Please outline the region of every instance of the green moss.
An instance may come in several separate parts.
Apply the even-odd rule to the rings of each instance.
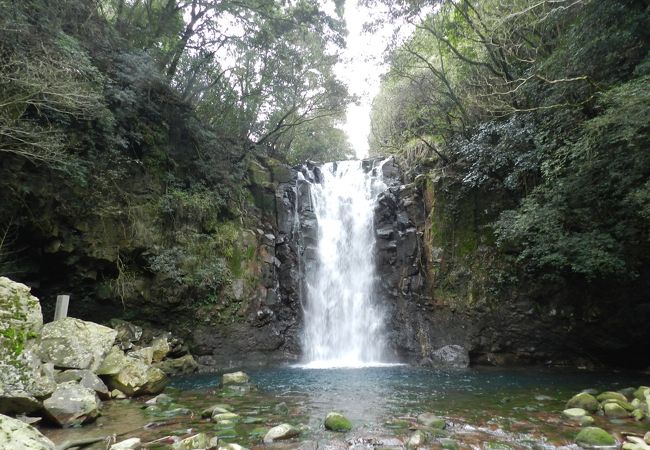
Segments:
[[[615,446],[617,443],[614,437],[603,429],[596,427],[586,427],[579,432],[575,440],[578,445],[590,447],[599,446]]]
[[[352,430],[352,423],[347,418],[340,414],[332,412],[328,414],[324,422],[325,428],[331,431],[342,432],[346,432]]]

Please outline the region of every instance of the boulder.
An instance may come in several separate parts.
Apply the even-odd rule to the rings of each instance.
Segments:
[[[274,427],[269,430],[263,438],[263,442],[267,444],[272,443],[278,440],[282,440],[292,438],[298,436],[299,433],[297,429],[290,425],[285,423]]]
[[[610,418],[624,418],[629,416],[629,412],[624,408],[616,403],[604,403],[603,407],[605,415]]]
[[[617,441],[613,436],[601,428],[595,427],[586,427],[581,430],[576,437],[576,443],[580,446],[584,448],[613,447],[617,447]]]
[[[118,374],[107,377],[107,383],[110,388],[119,390],[128,396],[147,395],[154,395],[160,393],[164,388],[168,382],[168,377],[160,369],[149,366],[142,361],[137,359],[127,357],[125,366]]]
[[[43,365],[33,348],[37,347],[33,341],[29,341],[25,344],[29,348],[21,349],[20,353],[0,351],[0,413],[7,414],[29,414],[41,408],[41,400],[50,395],[56,387],[56,382],[53,375],[53,369],[51,365]]]
[[[7,334],[11,333],[17,336],[23,335],[26,339],[30,334],[34,336],[39,334],[43,326],[43,318],[39,300],[30,293],[30,288],[23,284],[15,282],[5,277],[0,277],[0,333],[1,339],[7,339]]]
[[[198,434],[191,436],[173,444],[171,449],[178,450],[186,450],[203,449],[208,447],[210,440],[208,436],[204,433],[198,433]]]
[[[225,413],[231,412],[231,408],[229,405],[221,404],[216,404],[204,409],[201,413],[201,417],[206,418],[211,418],[214,414]]]
[[[110,393],[107,387],[99,377],[89,370],[69,369],[56,375],[57,382],[62,383],[70,381],[74,381],[83,386],[93,390],[103,399],[110,399]]]
[[[96,394],[93,390],[80,385],[75,382],[68,382],[58,385],[52,396],[43,402],[43,405],[47,415],[53,422],[62,427],[69,427],[76,426],[93,421],[98,417],[99,411],[100,401]]]
[[[123,351],[116,345],[112,346],[101,365],[96,372],[99,375],[116,375],[123,369],[128,365],[128,360]]]
[[[431,353],[430,358],[432,364],[437,367],[461,368],[465,368],[469,366],[470,360],[468,351],[463,347],[459,345],[447,345]]]
[[[439,429],[441,430],[446,427],[446,423],[444,419],[435,415],[431,413],[423,413],[417,416],[417,422],[422,425],[429,428]]]
[[[157,367],[169,376],[174,376],[190,374],[196,372],[198,369],[198,364],[195,360],[192,355],[188,354],[178,358],[170,359],[166,359],[160,362],[153,364],[153,367]]]
[[[227,385],[238,384],[246,384],[249,382],[249,378],[247,374],[241,371],[236,372],[223,374],[222,379],[222,383],[225,387]]]
[[[577,394],[569,400],[566,404],[566,409],[575,408],[581,408],[589,412],[596,412],[600,409],[600,405],[597,399],[592,395],[583,391],[582,393]]]
[[[326,417],[324,423],[325,428],[331,431],[342,432],[346,432],[352,430],[352,425],[349,419],[339,413],[334,412],[330,412]]]
[[[0,414],[0,449],[18,449],[41,450],[56,450],[55,444],[49,439],[40,433],[37,429],[26,423],[20,420],[16,419]]]
[[[57,368],[89,369],[95,371],[100,368],[107,354],[114,343],[117,332],[113,329],[90,322],[68,317],[57,321],[46,324],[43,328],[40,345],[40,355],[44,362],[52,362]]]
[[[614,403],[618,405],[624,409],[628,411],[631,411],[635,409],[635,408],[631,403],[617,399],[610,399],[606,400],[602,403],[603,409],[605,405],[610,403]]]
[[[607,400],[619,400],[625,402],[627,402],[627,398],[622,394],[618,392],[614,392],[608,391],[609,392],[604,392],[600,394],[596,397],[599,402],[603,402]]]

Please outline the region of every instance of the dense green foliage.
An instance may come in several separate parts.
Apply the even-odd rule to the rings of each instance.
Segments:
[[[399,153],[415,164],[430,165],[432,160],[454,176],[461,193],[502,199],[492,205],[491,226],[503,255],[512,255],[523,272],[557,279],[575,276],[585,281],[629,281],[647,272],[649,248],[650,111],[650,10],[645,2],[628,0],[578,1],[457,1],[409,2],[389,2],[391,14],[413,27],[413,34],[396,45],[390,56],[390,68],[373,108],[372,150],[378,153]]]
[[[271,158],[286,162],[347,156],[350,147],[337,125],[349,100],[346,88],[332,73],[345,32],[340,13],[327,15],[314,0],[292,2],[191,0],[62,0],[0,0],[0,272],[48,289],[74,289],[77,295],[96,299],[141,300],[217,304],[218,309],[230,305],[228,287],[251,260],[256,241],[244,235],[246,227],[261,227],[260,220],[269,220],[268,193],[255,191],[250,166],[270,164]]]

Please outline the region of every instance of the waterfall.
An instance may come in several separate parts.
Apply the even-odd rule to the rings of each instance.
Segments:
[[[306,268],[304,310],[305,327],[303,339],[305,367],[317,368],[332,367],[358,367],[381,364],[385,345],[382,311],[374,297],[376,277],[374,257],[375,234],[373,224],[374,212],[378,197],[386,188],[381,175],[381,166],[365,171],[363,161],[345,161],[324,164],[311,187],[311,198],[318,229],[318,241],[315,261]]]

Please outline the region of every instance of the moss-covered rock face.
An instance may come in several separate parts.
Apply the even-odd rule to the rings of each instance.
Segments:
[[[324,425],[327,430],[339,432],[346,432],[352,430],[352,423],[346,417],[339,413],[334,412],[330,412],[326,417],[324,421]]]
[[[615,447],[617,443],[616,439],[610,434],[601,428],[595,427],[586,427],[579,432],[575,440],[578,445],[588,449],[602,447]]]
[[[592,412],[596,412],[600,409],[600,405],[597,399],[593,395],[583,392],[576,395],[569,400],[566,404],[566,408],[581,408],[587,411]]]
[[[31,289],[23,284],[15,282],[5,277],[0,277],[0,338],[3,342],[3,348],[5,340],[10,340],[18,346],[17,340],[21,338],[25,340],[30,337],[34,337],[39,334],[43,325],[43,317],[39,300],[30,293]],[[8,341],[6,345],[12,345]]]

